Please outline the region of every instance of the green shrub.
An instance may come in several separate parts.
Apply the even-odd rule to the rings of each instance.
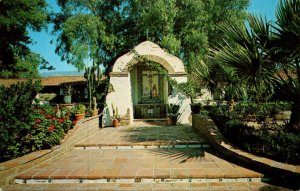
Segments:
[[[272,158],[279,161],[291,163],[296,164],[300,164],[300,135],[291,133],[287,131],[285,125],[279,125],[276,123],[270,123],[264,122],[259,128],[255,128],[246,124],[240,116],[238,111],[245,111],[247,115],[251,114],[253,116],[259,117],[260,112],[264,114],[271,108],[277,107],[277,105],[275,104],[255,106],[254,104],[250,104],[246,106],[238,106],[234,112],[228,113],[226,110],[226,106],[219,106],[212,109],[209,114],[223,135],[227,139],[232,143],[242,149],[252,153]],[[254,113],[254,108],[257,108],[257,112]],[[250,105],[250,109],[246,107]]]
[[[12,159],[36,150],[43,149],[47,149],[59,143],[64,136],[64,133],[73,127],[72,121],[69,120],[69,114],[66,112],[58,117],[56,116],[57,110],[50,106],[37,108],[32,108],[32,101],[37,93],[42,87],[39,81],[32,84],[32,80],[27,82],[19,83],[10,87],[0,86],[0,141],[1,139],[0,147],[1,153],[0,158],[0,162]]]
[[[86,106],[82,104],[76,104],[73,110],[74,113],[79,113],[80,114],[85,113],[86,109]]]
[[[1,117],[0,126],[0,141],[1,139],[0,148],[2,154],[0,157],[0,162],[6,159],[13,158],[28,152],[28,148],[23,148],[23,144],[26,138],[27,134],[30,129],[30,118],[29,120],[30,113],[30,109],[33,99],[36,95],[42,88],[41,83],[37,82],[33,83],[30,79],[29,81],[15,84],[8,87],[0,86],[0,119]]]

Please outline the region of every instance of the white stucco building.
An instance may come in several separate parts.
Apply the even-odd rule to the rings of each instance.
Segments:
[[[103,126],[110,126],[110,116],[112,116],[112,109],[111,104],[118,108],[119,114],[126,117],[127,124],[132,122],[135,119],[159,119],[166,118],[167,110],[167,105],[170,103],[175,103],[180,105],[180,114],[178,121],[180,123],[189,123],[188,119],[191,113],[189,103],[190,105],[190,99],[172,90],[166,77],[161,75],[156,71],[150,68],[145,62],[150,61],[160,64],[168,73],[170,77],[178,82],[187,82],[187,77],[184,65],[180,59],[166,52],[153,42],[145,41],[136,46],[133,50],[125,54],[117,59],[110,74],[110,90],[106,99],[107,106],[104,110],[103,115]],[[143,61],[137,59],[137,55],[144,57]]]

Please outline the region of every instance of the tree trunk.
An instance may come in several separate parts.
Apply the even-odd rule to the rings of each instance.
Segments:
[[[300,130],[300,88],[298,88],[298,90],[295,96],[294,95],[293,103],[291,111],[292,112],[291,114],[289,127],[292,132],[298,132],[299,134]]]

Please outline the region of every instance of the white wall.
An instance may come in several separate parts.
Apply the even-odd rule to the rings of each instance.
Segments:
[[[130,110],[130,117],[132,121],[133,117],[133,107],[131,94],[131,90],[130,75],[126,76],[116,77],[114,76],[110,77],[110,83],[113,87],[114,91],[109,93],[106,98],[107,107],[105,108],[104,113],[103,126],[107,126],[111,125],[111,120],[110,122],[109,116],[112,116],[112,109],[111,105],[113,102],[114,108],[118,107],[119,116],[120,115],[125,115],[127,111],[128,107]]]
[[[191,114],[190,104],[191,102],[190,98],[187,97],[180,93],[177,93],[175,89],[174,88],[173,94],[168,97],[169,101],[169,103],[173,103],[178,104],[181,106],[179,112],[181,114],[179,117],[178,122],[184,124],[190,123],[189,118]],[[177,83],[187,82],[187,77],[173,77],[171,78],[177,81]]]

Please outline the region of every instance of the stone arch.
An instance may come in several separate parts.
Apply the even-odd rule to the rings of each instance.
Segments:
[[[185,70],[183,62],[178,58],[166,52],[156,44],[152,42],[148,41],[146,41],[141,43],[137,46],[131,51],[118,58],[115,63],[112,72],[115,73],[128,73],[133,65],[137,64],[138,62],[136,55],[139,55],[145,57],[145,58],[158,63],[162,65],[168,72],[170,74],[185,74]]]
[[[166,69],[171,78],[175,80],[179,83],[186,82],[187,80],[187,76],[183,62],[178,58],[166,52],[156,44],[149,41],[145,41],[136,46],[133,50],[128,52],[117,59],[114,64],[112,71],[110,74],[110,83],[115,91],[108,93],[106,100],[107,107],[103,115],[103,125],[110,125],[112,112],[111,104],[118,108],[119,115],[126,116],[126,120],[129,124],[133,121],[135,113],[140,113],[140,108],[147,113],[153,114],[153,113],[157,114],[159,110],[159,117],[166,117],[167,105],[169,103],[175,103],[180,104],[180,111],[181,115],[177,122],[184,123],[188,123],[188,118],[191,112],[189,107],[190,99],[174,92],[174,95],[170,96],[168,94],[168,82],[166,78],[164,78],[160,81],[162,89],[160,94],[162,99],[157,99],[150,103],[144,100],[140,101],[138,100],[139,96],[137,88],[140,86],[138,79],[141,79],[140,72],[145,64],[138,59],[138,55],[143,57],[147,60],[156,62]],[[149,117],[147,114],[141,117]],[[143,104],[144,102],[149,104]]]
[[[144,55],[144,57],[148,60],[156,62],[163,66],[168,72],[169,73],[174,73],[174,68],[163,58],[156,55]],[[138,63],[138,61],[134,59],[131,60],[131,61],[127,63],[125,67],[124,67],[122,71],[125,72],[129,72],[132,66],[133,66]]]

